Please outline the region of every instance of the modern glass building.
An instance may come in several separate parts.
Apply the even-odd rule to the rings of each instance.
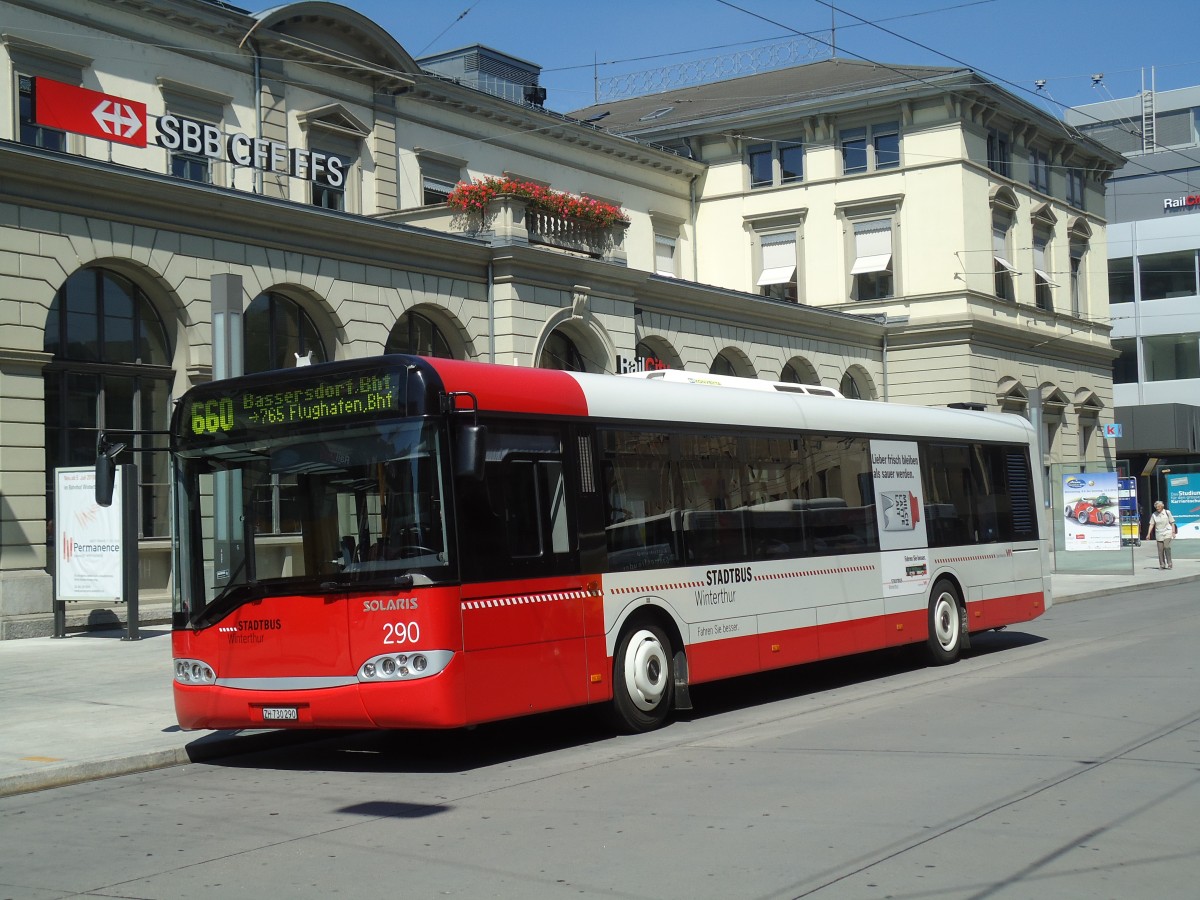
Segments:
[[[1169,496],[1167,479],[1200,468],[1200,86],[1161,92],[1147,90],[1138,96],[1089,105],[1069,112],[1065,120],[1082,132],[1125,154],[1128,162],[1108,182],[1106,197],[1110,306],[1114,349],[1113,400],[1122,435],[1116,439],[1117,456],[1130,474],[1142,478],[1139,493],[1143,514],[1154,498]]]

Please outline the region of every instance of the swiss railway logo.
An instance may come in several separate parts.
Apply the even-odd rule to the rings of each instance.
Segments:
[[[34,80],[34,120],[40,125],[138,147],[147,146],[147,113],[145,104],[37,76]]]

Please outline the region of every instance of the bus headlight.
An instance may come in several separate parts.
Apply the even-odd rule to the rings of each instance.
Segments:
[[[373,657],[362,664],[358,672],[358,681],[365,683],[410,681],[435,675],[444,670],[454,656],[453,651],[443,650],[421,650],[398,654],[387,654]]]
[[[174,660],[175,680],[181,684],[192,685],[208,685],[215,684],[217,677],[214,669],[202,660],[180,658]]]

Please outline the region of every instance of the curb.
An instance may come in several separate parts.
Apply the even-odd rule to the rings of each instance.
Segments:
[[[1200,580],[1200,574],[1192,575],[1173,575],[1151,581],[1140,581],[1127,585],[1123,585],[1120,589],[1120,593],[1134,593],[1163,587],[1189,583]],[[1053,604],[1066,603],[1110,595],[1115,591],[1111,586],[1092,590],[1086,590],[1061,596],[1053,595]],[[1084,577],[1104,578],[1109,576],[1101,575],[1083,576]]]
[[[226,757],[264,752],[293,744],[313,742],[331,737],[329,731],[271,731],[219,732],[203,736],[182,747],[64,765],[8,776],[0,776],[0,798],[29,793],[130,774],[137,774],[190,763],[209,762]]]

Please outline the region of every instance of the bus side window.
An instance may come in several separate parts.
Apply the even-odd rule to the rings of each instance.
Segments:
[[[683,504],[683,527],[686,561],[693,564],[733,563],[749,559],[744,492],[744,471],[736,437],[729,435],[688,435],[678,436]]]
[[[601,430],[597,435],[602,457],[600,465],[604,529],[608,571],[628,571],[671,566],[679,564],[679,541],[682,516],[675,495],[675,475],[670,458],[670,439],[664,433],[616,430]]]
[[[567,499],[563,465],[559,459],[513,459],[508,462],[505,480],[508,543],[511,556],[531,558],[539,557],[547,553],[558,554],[570,552],[570,547]]]
[[[572,568],[575,547],[572,494],[567,478],[561,429],[555,425],[524,429],[492,421],[488,429],[483,480],[459,479],[457,485],[459,504],[458,526],[462,537],[464,577],[473,580],[560,574]]]

